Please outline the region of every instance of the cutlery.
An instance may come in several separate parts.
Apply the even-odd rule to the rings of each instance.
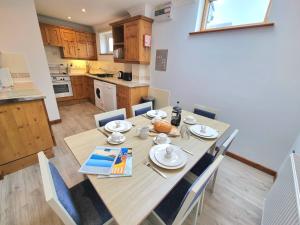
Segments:
[[[167,179],[167,176],[163,173],[151,165],[149,161],[145,161],[144,164],[148,167],[150,168],[164,178]]]
[[[181,150],[191,155],[193,155],[193,153],[189,151],[184,148],[180,147]]]
[[[142,114],[142,116],[150,120],[153,119],[144,114]]]
[[[151,130],[149,132],[149,136],[156,137],[159,133],[155,131]],[[168,134],[166,135],[169,137],[178,137],[178,135]]]
[[[97,130],[107,137],[109,137],[109,134],[108,134],[101,129],[102,128],[97,128]]]

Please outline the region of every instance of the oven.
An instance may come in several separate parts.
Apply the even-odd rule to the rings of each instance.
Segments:
[[[52,79],[53,87],[56,98],[64,97],[73,96],[73,94],[71,82],[70,77],[67,75],[63,76],[52,76]]]

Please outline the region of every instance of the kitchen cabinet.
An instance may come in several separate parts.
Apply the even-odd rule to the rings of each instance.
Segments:
[[[48,41],[46,33],[46,24],[43,24],[41,23],[39,24],[42,38],[43,42],[44,45],[48,45]]]
[[[54,145],[54,141],[49,123],[48,118],[43,99],[39,100],[36,100],[6,104],[0,105],[0,141],[0,178],[7,174],[18,170],[34,163],[37,162],[36,152],[44,151],[47,156],[53,156],[52,148]]]
[[[85,99],[89,98],[88,83],[88,79],[87,81],[86,76],[71,76],[71,80],[73,93],[73,99],[77,100],[81,99]]]
[[[60,32],[60,28],[56,26],[53,25],[43,24],[40,23],[40,25],[41,33],[44,45],[49,45],[61,47],[62,45],[61,37]]]
[[[129,63],[144,64],[150,64],[151,48],[144,46],[144,39],[145,35],[152,36],[152,26],[153,20],[150,18],[142,16],[137,16],[126,19],[110,24],[112,27],[113,36],[114,40],[114,51],[124,52],[125,53],[120,55],[117,59],[115,56],[114,61],[117,62]]]
[[[90,33],[77,31],[69,28],[62,27],[46,24],[40,23],[40,28],[43,41],[44,45],[49,45],[53,46],[62,47],[61,52],[63,58],[84,59],[95,60],[97,59],[97,55],[96,38],[94,33]]]
[[[77,58],[78,55],[77,48],[76,36],[75,31],[68,29],[60,29],[60,31],[62,42],[63,50],[62,48],[63,57],[68,58]]]
[[[95,100],[94,85],[94,79],[90,77],[86,77],[87,81],[87,86],[88,96],[91,103],[95,104]]]
[[[128,116],[128,118],[132,116],[131,106],[134,105],[139,104],[143,96],[147,96],[148,94],[148,87],[128,87],[120,85],[117,85],[117,107],[118,109],[122,108],[126,108],[127,118]]]

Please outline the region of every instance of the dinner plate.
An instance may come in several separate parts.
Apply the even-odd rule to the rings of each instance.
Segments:
[[[158,166],[165,169],[172,169],[170,170],[182,168],[186,164],[187,160],[187,158],[186,154],[182,151],[180,149],[178,146],[173,145],[174,149],[177,153],[177,154],[181,154],[180,156],[182,159],[182,163],[176,166],[167,166],[161,163],[156,159],[155,154],[155,153],[157,149],[161,149],[164,146],[165,149],[168,145],[169,144],[165,144],[161,145],[158,145],[154,146],[150,149],[149,154],[151,161]]]
[[[115,120],[110,122],[105,125],[105,130],[109,131],[110,132],[125,132],[131,129],[132,127],[132,123],[128,121],[124,120]],[[116,121],[120,121],[120,126],[118,127],[117,128]]]
[[[193,125],[189,127],[189,129],[194,135],[205,138],[210,139],[214,139],[218,137],[219,133],[214,129],[208,126],[207,125],[204,133],[201,129],[201,126],[203,125],[196,124],[198,125]]]
[[[171,140],[168,136],[165,142],[165,143],[162,144],[170,144],[171,142]],[[154,143],[158,145],[161,144],[163,143],[158,143],[156,139],[157,139],[157,136],[153,138]]]
[[[121,141],[113,141],[110,135],[107,139],[107,141],[109,144],[116,145],[124,143],[126,139],[126,137],[124,136],[119,140]]]
[[[157,116],[162,117],[160,118],[164,118],[167,117],[167,113],[165,111],[159,110],[151,110],[149,111],[145,114],[148,114],[146,115],[152,118],[156,117]]]

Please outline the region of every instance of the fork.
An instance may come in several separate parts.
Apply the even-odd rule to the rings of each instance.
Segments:
[[[97,128],[97,130],[107,137],[109,137],[109,134],[108,134],[100,128]]]
[[[150,168],[164,178],[167,179],[167,176],[163,173],[151,165],[149,161],[146,160],[144,163],[146,166]]]

